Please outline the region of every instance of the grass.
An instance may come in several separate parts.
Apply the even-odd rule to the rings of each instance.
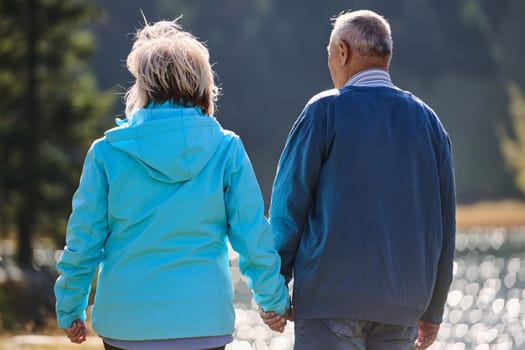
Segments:
[[[20,335],[11,337],[5,336],[0,337],[0,350],[71,350],[75,349],[92,350],[99,350],[103,349],[102,340],[97,336],[89,336],[86,342],[81,345],[71,343],[65,335],[44,336],[36,335]]]
[[[468,205],[458,205],[456,218],[458,228],[465,228],[477,226],[504,226],[508,227],[513,226],[525,226],[525,201],[509,200],[504,200],[500,201],[483,201]]]

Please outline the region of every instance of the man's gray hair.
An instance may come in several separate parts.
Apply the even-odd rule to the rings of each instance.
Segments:
[[[342,40],[360,55],[365,56],[387,57],[392,55],[393,45],[389,23],[385,18],[374,12],[369,10],[357,10],[359,11],[343,12],[334,19],[333,28],[330,41],[334,44]]]

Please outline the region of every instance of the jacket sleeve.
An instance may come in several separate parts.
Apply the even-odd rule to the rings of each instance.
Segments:
[[[285,278],[287,283],[291,281],[295,257],[300,241],[302,229],[306,221],[314,198],[326,148],[324,120],[323,115],[308,106],[301,114],[290,132],[284,149],[280,158],[272,192],[270,211],[270,220],[274,234],[276,248],[281,257],[282,266],[281,271]]]
[[[69,328],[72,322],[78,319],[86,320],[86,311],[92,281],[103,256],[103,246],[108,234],[107,211],[107,197],[108,185],[102,165],[95,158],[93,145],[88,152],[85,160],[79,186],[72,200],[72,213],[69,219],[66,235],[66,246],[57,264],[57,268],[60,274],[55,284],[56,310],[59,328]]]
[[[449,288],[453,278],[453,266],[455,246],[456,225],[455,220],[455,211],[456,207],[455,196],[454,168],[449,137],[446,137],[440,172],[439,174],[442,217],[443,237],[440,257],[438,264],[437,278],[435,284],[431,301],[421,319],[426,322],[435,323],[441,323]]]
[[[242,273],[248,280],[248,285],[253,292],[255,301],[266,311],[272,311],[283,315],[289,306],[289,295],[283,278],[280,274],[280,259],[274,247],[272,232],[269,223],[264,215],[264,202],[253,168],[240,140],[236,138],[235,153],[231,163],[231,168],[226,180],[225,201],[229,228],[228,233],[229,239],[233,249],[239,253],[239,267]]]

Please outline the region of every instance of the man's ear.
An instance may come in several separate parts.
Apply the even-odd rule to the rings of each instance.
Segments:
[[[339,40],[337,47],[338,57],[341,65],[346,65],[350,59],[351,51],[351,50],[348,44],[343,40]]]

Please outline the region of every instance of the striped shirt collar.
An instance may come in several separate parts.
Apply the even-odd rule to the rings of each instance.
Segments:
[[[372,69],[367,69],[359,72],[353,75],[347,82],[345,86],[376,87],[383,87],[396,88],[392,82],[388,71],[381,69],[374,68]]]

